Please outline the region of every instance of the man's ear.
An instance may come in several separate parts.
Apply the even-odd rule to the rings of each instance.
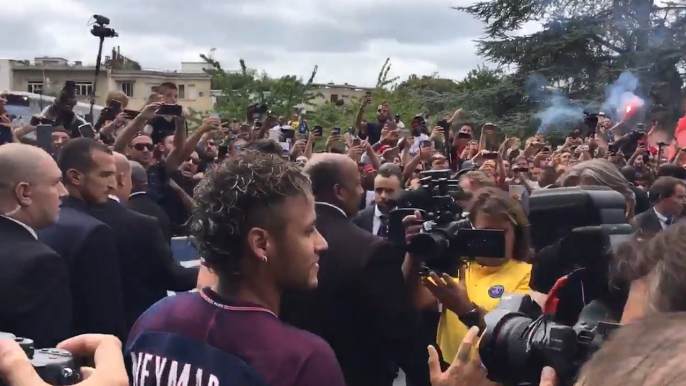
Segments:
[[[84,181],[84,175],[80,172],[74,169],[69,169],[66,173],[66,182],[67,182],[71,185],[78,186],[82,185]]]

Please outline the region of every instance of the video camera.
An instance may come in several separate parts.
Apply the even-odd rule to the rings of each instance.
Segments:
[[[470,219],[462,217],[462,209],[456,202],[467,198],[457,180],[450,179],[450,170],[433,170],[420,172],[420,188],[406,191],[395,201],[394,209],[389,212],[388,219],[389,239],[394,245],[404,247],[407,252],[422,259],[426,269],[439,272],[455,273],[462,259],[469,259],[477,256],[500,258],[504,257],[504,231],[494,230],[477,230],[473,229]],[[421,232],[413,237],[409,243],[405,243],[405,233],[402,221],[406,216],[413,215],[415,211],[420,211],[423,220]]]
[[[54,348],[35,349],[33,341],[30,339],[17,337],[9,333],[0,332],[0,340],[13,340],[18,343],[31,361],[34,368],[43,381],[51,385],[72,385],[78,383],[81,379],[80,373],[76,365],[73,357],[71,353],[65,350]],[[5,386],[1,378],[0,380],[0,386]]]
[[[580,367],[602,344],[617,325],[611,320],[617,320],[626,301],[626,292],[611,281],[614,256],[619,246],[630,239],[631,228],[626,222],[624,196],[610,189],[602,187],[571,187],[545,190],[535,190],[530,198],[530,216],[532,240],[537,253],[534,259],[534,268],[551,265],[565,276],[555,283],[542,310],[533,306],[528,295],[505,294],[497,308],[485,316],[485,328],[479,348],[481,359],[492,381],[506,384],[537,383],[544,365],[553,367],[564,384],[572,384]],[[532,289],[536,278],[532,275]]]

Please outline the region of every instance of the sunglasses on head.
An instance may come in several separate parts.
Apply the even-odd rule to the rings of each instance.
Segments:
[[[143,151],[147,149],[149,151],[153,151],[154,147],[154,145],[150,143],[139,143],[134,145],[133,144],[133,148],[138,151]]]

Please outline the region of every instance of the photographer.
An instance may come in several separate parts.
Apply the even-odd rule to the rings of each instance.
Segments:
[[[428,276],[420,277],[421,261],[409,254],[403,268],[413,295],[413,300],[416,307],[423,310],[433,309],[438,311],[437,302],[442,305],[442,313],[438,328],[437,341],[446,362],[451,362],[457,353],[459,345],[470,327],[483,325],[483,316],[497,306],[503,293],[528,293],[531,266],[525,262],[529,259],[530,244],[528,230],[529,223],[520,205],[498,188],[485,188],[475,193],[474,205],[468,215],[474,229],[492,229],[505,231],[505,258],[499,259],[476,257],[474,261],[460,267],[460,278],[433,272]],[[408,216],[403,220],[406,225],[420,223],[422,220],[416,211],[415,216]],[[417,226],[409,226],[406,231],[407,237],[411,239],[417,232]]]
[[[106,103],[107,107],[102,111],[99,119],[95,126],[95,130],[99,132],[101,140],[108,144],[113,144],[114,140],[122,129],[127,125],[131,118],[123,111],[128,105],[128,97],[122,91],[113,91],[108,93]]]
[[[84,119],[78,116],[73,110],[77,103],[73,89],[73,84],[67,83],[62,90],[59,97],[54,100],[52,104],[46,107],[41,113],[42,117],[53,121],[53,127],[62,126],[69,133],[71,137],[77,137],[81,136],[78,127],[87,123]]]

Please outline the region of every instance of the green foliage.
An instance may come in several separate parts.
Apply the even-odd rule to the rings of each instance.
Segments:
[[[304,81],[296,76],[289,75],[278,78],[272,78],[266,73],[259,73],[255,70],[247,67],[244,60],[240,59],[240,70],[232,72],[226,71],[212,55],[199,55],[211,67],[205,70],[212,78],[212,90],[221,90],[221,95],[217,99],[214,110],[226,117],[245,119],[247,110],[250,105],[257,103],[267,104],[274,114],[289,116],[295,107],[311,106],[311,101],[319,95],[313,88],[312,84],[318,69],[316,65],[308,80]]]
[[[683,80],[684,56],[686,52],[686,5],[683,1],[657,4],[652,0],[615,1],[605,0],[591,2],[583,0],[484,0],[473,5],[457,9],[471,14],[486,23],[487,37],[478,41],[479,54],[497,65],[515,69],[511,77],[516,85],[523,85],[522,81],[533,74],[541,74],[572,99],[587,104],[599,105],[604,99],[604,86],[615,81],[622,72],[629,70],[641,80],[639,94],[645,97],[650,107],[648,119],[657,119],[670,129],[681,114]],[[541,31],[527,35],[512,34],[530,20],[544,23]],[[505,116],[514,118],[518,115],[514,110],[535,112],[535,106],[525,108],[518,106]]]

